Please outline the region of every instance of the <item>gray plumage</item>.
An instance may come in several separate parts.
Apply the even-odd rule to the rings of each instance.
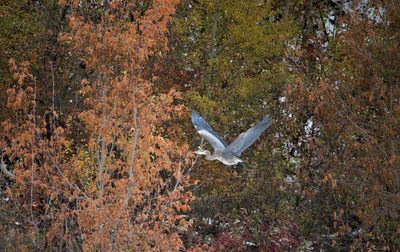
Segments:
[[[245,132],[240,134],[232,143],[228,145],[212,128],[197,112],[193,111],[192,114],[192,122],[194,126],[198,133],[210,143],[214,150],[214,152],[211,156],[210,151],[201,149],[194,152],[200,155],[205,155],[207,160],[218,160],[227,165],[235,165],[242,162],[240,156],[244,150],[245,150],[255,142],[258,138],[272,123],[272,118],[268,115],[264,117],[262,121],[261,121],[253,127],[252,127]]]

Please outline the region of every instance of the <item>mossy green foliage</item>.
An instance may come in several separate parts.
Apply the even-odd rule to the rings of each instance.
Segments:
[[[19,59],[29,59],[32,55],[32,51],[37,49],[31,46],[32,44],[43,31],[44,33],[44,27],[40,19],[40,13],[32,6],[31,1],[25,0],[4,0],[0,2],[0,50],[1,54],[0,61],[0,103],[5,105],[6,98],[5,96],[11,77],[8,71],[8,58],[13,57]],[[6,119],[5,110],[0,113],[0,121]]]
[[[245,122],[242,126],[259,118],[273,109],[273,105],[281,89],[291,78],[283,59],[286,42],[299,33],[299,27],[289,18],[282,17],[283,7],[282,8],[273,3],[262,1],[211,1],[187,1],[183,3],[175,21],[174,32],[179,38],[180,47],[179,52],[182,59],[181,66],[193,74],[192,87],[188,93],[192,107],[199,110],[204,114],[210,113],[214,118],[210,118],[211,122],[216,118],[220,124],[232,128],[227,124],[239,118]]]
[[[32,44],[45,32],[45,28],[42,9],[42,1],[37,2],[36,4],[28,0],[5,0],[0,2],[0,50],[2,53],[0,64],[0,83],[8,72],[7,63],[9,57],[15,57],[21,59],[28,59],[31,55],[31,51],[36,49]]]
[[[295,78],[289,72],[283,56],[288,41],[297,37],[300,30],[298,25],[292,20],[284,15],[284,6],[280,2],[246,1],[204,0],[200,1],[184,1],[178,11],[173,28],[173,36],[179,45],[174,46],[174,52],[180,55],[179,66],[193,76],[186,93],[190,107],[199,111],[221,135],[228,143],[267,114],[276,114],[281,109],[277,101],[283,87]],[[237,168],[227,167],[217,162],[201,161],[195,175],[200,177],[206,183],[197,192],[199,199],[195,204],[194,211],[201,216],[211,217],[223,213],[233,218],[241,215],[241,209],[255,210],[270,216],[284,215],[289,208],[290,195],[276,189],[283,185],[284,168],[291,166],[283,155],[282,140],[276,137],[274,131],[280,125],[274,125],[252,146],[244,152],[243,157],[252,167]],[[200,142],[200,137],[196,135],[192,144],[195,149]],[[193,129],[190,134],[196,134]]]
[[[46,51],[50,42],[54,42],[51,38],[55,31],[51,28],[59,21],[54,18],[60,11],[57,1],[49,0],[38,1],[22,0],[2,0],[0,3],[0,50],[1,54],[0,61],[0,103],[5,104],[6,97],[4,96],[8,87],[12,81],[8,68],[8,59],[15,58],[18,62],[25,61],[29,61],[32,69],[35,71],[39,71],[38,69],[48,64],[48,58],[45,63],[41,62],[47,56]],[[3,110],[0,114],[0,121],[8,117]]]

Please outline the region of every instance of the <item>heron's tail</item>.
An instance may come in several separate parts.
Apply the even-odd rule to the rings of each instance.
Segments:
[[[246,162],[239,162],[237,165],[238,168],[248,167],[254,169],[256,168],[250,164]]]

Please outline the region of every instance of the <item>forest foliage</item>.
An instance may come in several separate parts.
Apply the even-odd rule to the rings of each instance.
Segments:
[[[7,251],[51,251],[55,250],[90,251],[263,251],[364,250],[397,251],[400,247],[400,74],[400,6],[397,1],[355,1],[164,0],[142,1],[132,0],[96,1],[61,0],[21,1],[7,0],[0,3],[0,101],[1,105],[0,120],[0,249]],[[199,111],[228,143],[267,113],[274,118],[273,124],[243,156],[245,167],[228,167],[216,161],[207,161],[193,154],[202,141],[190,122],[190,110]]]

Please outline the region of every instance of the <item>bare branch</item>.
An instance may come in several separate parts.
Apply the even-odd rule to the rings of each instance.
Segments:
[[[131,164],[133,165],[134,159],[135,161],[136,150],[138,142],[139,131],[140,129],[140,124],[137,119],[137,108],[135,107],[133,115],[133,119],[135,123],[134,135],[133,142],[132,151],[130,157]],[[133,175],[133,169],[132,165],[129,169],[129,178],[132,179]]]

